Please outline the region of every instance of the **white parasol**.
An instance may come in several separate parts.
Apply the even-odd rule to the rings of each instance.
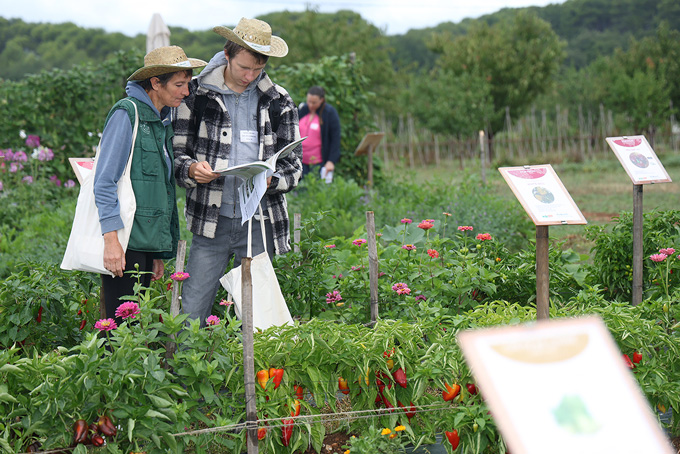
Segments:
[[[146,48],[147,53],[157,48],[170,45],[170,31],[159,14],[155,13],[152,17],[147,33]]]

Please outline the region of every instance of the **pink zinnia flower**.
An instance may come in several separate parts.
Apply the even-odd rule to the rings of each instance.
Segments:
[[[181,281],[185,280],[191,276],[188,273],[184,272],[175,272],[169,277],[173,280],[177,281]]]
[[[459,226],[456,228],[460,231],[472,231],[473,229],[473,227],[471,226]]]
[[[476,237],[476,239],[483,241],[492,240],[492,236],[488,233],[484,233],[482,234],[478,234]]]
[[[222,299],[219,303],[219,305],[224,306],[229,306],[233,305],[233,303],[232,301],[228,301],[224,299]]]
[[[334,292],[330,292],[326,294],[326,298],[327,304],[335,303],[341,301],[342,297],[339,291],[337,290],[332,291]]]
[[[330,245],[325,245],[325,248],[332,249],[332,248],[336,248],[336,245],[334,244],[328,244]]]
[[[415,250],[416,248],[416,246],[412,244],[405,244],[407,245],[402,245],[402,249],[409,250],[407,251]]]
[[[423,220],[422,222],[418,224],[418,227],[424,230],[428,230],[432,228],[433,228],[434,224],[428,220]]]
[[[206,325],[211,326],[215,326],[219,324],[220,322],[220,318],[214,315],[210,315],[206,320]]]
[[[427,251],[428,255],[432,258],[438,258],[439,256],[439,252],[433,249],[428,249]]]
[[[675,253],[675,249],[673,248],[666,248],[664,249],[660,249],[659,252],[660,254],[664,254],[668,256],[670,256],[674,254]]]
[[[363,244],[367,242],[367,240],[363,239],[354,239],[352,243],[357,246],[361,246]]]
[[[351,270],[353,271],[357,271],[362,269],[364,267],[362,266],[351,266]]]
[[[660,262],[664,261],[667,257],[667,255],[662,253],[658,253],[660,254],[653,254],[649,257],[652,261],[656,262]]]
[[[411,224],[412,222],[412,220],[407,218],[402,218],[400,222],[403,224]]]
[[[420,294],[422,295],[417,295],[415,298],[416,301],[423,300],[421,301],[426,301],[427,299],[424,295]]]
[[[97,329],[101,331],[109,331],[117,328],[117,325],[114,319],[110,318],[106,319],[102,319],[98,320],[95,324],[95,329]]]
[[[115,313],[115,316],[124,319],[130,318],[134,318],[140,313],[140,309],[138,304],[133,302],[128,301],[118,306]]]
[[[452,214],[447,212],[445,212],[441,213],[445,216],[450,217],[452,216]]]
[[[411,291],[405,283],[397,283],[392,286],[392,290],[396,291],[399,295],[406,294],[410,294],[410,290]]]

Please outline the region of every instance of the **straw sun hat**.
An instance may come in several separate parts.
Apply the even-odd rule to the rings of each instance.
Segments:
[[[279,37],[273,35],[269,24],[261,20],[242,18],[233,30],[223,26],[216,26],[212,30],[226,39],[254,52],[268,56],[277,57],[284,57],[288,52],[288,47],[285,41]]]
[[[203,67],[208,63],[200,59],[188,58],[182,48],[175,46],[165,46],[153,50],[144,57],[144,66],[133,73],[128,79],[128,81],[137,81],[164,74]]]

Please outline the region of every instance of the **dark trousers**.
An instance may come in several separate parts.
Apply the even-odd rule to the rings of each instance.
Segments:
[[[136,274],[125,273],[123,277],[114,277],[107,275],[102,275],[102,290],[101,294],[104,299],[106,311],[106,318],[114,318],[119,326],[123,321],[120,317],[115,317],[115,312],[119,305],[127,301],[131,300],[134,293],[134,286],[137,281]],[[136,251],[128,249],[126,253],[126,266],[125,271],[135,271],[135,264],[139,264],[139,271],[152,271],[153,263],[153,254],[145,252]],[[140,282],[145,288],[150,285],[152,274],[142,274],[140,277]],[[130,298],[124,299],[120,299],[128,295]]]

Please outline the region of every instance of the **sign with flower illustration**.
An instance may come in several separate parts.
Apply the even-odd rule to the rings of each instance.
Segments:
[[[543,322],[527,325],[466,331],[457,335],[467,362],[471,367],[479,388],[511,452],[516,453],[538,454],[585,453],[626,453],[669,454],[674,453],[633,376],[631,370],[645,360],[644,356],[631,352],[637,364],[621,353],[602,320],[596,316],[584,318]],[[531,383],[531,392],[518,392]]]
[[[542,165],[515,167],[503,167],[498,169],[536,226],[537,225],[586,224],[586,220],[550,164]]]
[[[672,181],[668,174],[644,136],[638,136],[610,137],[605,139],[609,145],[635,185],[669,182]]]

